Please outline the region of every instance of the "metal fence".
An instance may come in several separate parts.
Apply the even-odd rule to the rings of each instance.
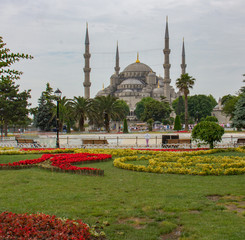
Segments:
[[[102,134],[84,135],[60,135],[60,147],[63,148],[150,148],[159,149],[178,148],[182,148],[187,149],[192,148],[194,149],[200,147],[205,148],[210,146],[202,144],[201,145],[193,141],[189,144],[186,143],[182,144],[162,144],[162,134],[152,134],[149,143],[149,147],[146,147],[146,141],[143,134]],[[35,137],[21,136],[24,138],[32,138],[38,143],[39,147],[46,148],[55,148],[56,144],[56,135],[41,135]],[[237,144],[237,140],[239,136],[230,135],[222,138],[222,142],[216,144],[215,147],[218,148],[230,148],[240,146],[244,146],[245,143]],[[0,144],[1,147],[8,147],[31,148],[35,148],[38,146],[35,144],[17,144],[15,137],[10,137],[1,139]],[[84,144],[85,140],[89,139],[100,140],[106,140],[107,144]],[[182,137],[180,134],[180,139],[190,138],[190,136],[184,135],[185,138],[181,138]],[[242,137],[245,138],[245,135]]]

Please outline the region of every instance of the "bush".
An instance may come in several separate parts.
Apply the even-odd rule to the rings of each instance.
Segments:
[[[195,126],[192,131],[192,138],[195,140],[200,140],[208,144],[209,144],[210,148],[213,149],[215,141],[216,142],[220,142],[224,133],[224,128],[220,126],[216,123],[211,121],[202,121]]]

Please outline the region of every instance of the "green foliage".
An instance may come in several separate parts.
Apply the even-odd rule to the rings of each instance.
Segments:
[[[152,131],[154,120],[151,118],[147,120],[148,130],[151,131]]]
[[[53,89],[51,88],[49,83],[47,83],[46,86],[46,90],[42,92],[41,96],[38,101],[38,107],[35,113],[34,120],[34,125],[39,128],[43,131],[49,131],[56,126],[56,118],[54,118],[54,110],[56,113],[56,107],[54,103],[53,102],[54,100]]]
[[[235,106],[239,98],[239,96],[236,96],[228,94],[228,95],[223,96],[221,100],[221,104],[223,105],[223,109],[222,112],[227,115],[225,116],[230,116],[232,119],[234,116]]]
[[[179,115],[177,115],[175,119],[174,126],[174,130],[177,130],[178,131],[182,129],[182,128]]]
[[[214,116],[207,116],[204,121],[207,121],[214,122],[218,123],[218,119]]]
[[[222,137],[224,133],[224,128],[218,125],[217,123],[209,121],[202,121],[195,126],[192,131],[192,138],[197,141],[200,140],[206,143],[207,144],[209,144],[210,148],[213,149],[214,145],[215,142],[219,142],[222,141]]]
[[[240,95],[240,97],[235,106],[234,115],[233,120],[232,118],[233,126],[235,127],[239,130],[243,128],[245,128],[245,93],[244,93]]]
[[[123,133],[128,133],[128,127],[127,120],[128,119],[124,118],[123,123]]]
[[[209,98],[212,105],[212,109],[213,108],[218,104],[214,97],[210,94],[211,95],[208,95]]]
[[[190,96],[188,99],[188,110],[190,117],[192,117],[195,121],[200,122],[200,121],[202,118],[206,118],[207,116],[211,116],[211,112],[212,112],[214,107],[213,105],[215,104],[216,107],[216,103],[213,102],[212,98],[208,96],[204,95],[193,95],[195,96]]]
[[[179,90],[180,92],[184,93],[185,109],[185,130],[188,130],[188,95],[190,91],[193,87],[195,82],[195,78],[192,78],[194,77],[188,75],[188,73],[184,74],[182,74],[176,81],[176,86]]]
[[[92,106],[93,118],[98,121],[99,124],[101,119],[102,119],[106,130],[108,132],[110,132],[110,126],[109,128],[110,120],[113,119],[124,119],[126,116],[128,112],[127,113],[127,108],[125,108],[125,104],[122,104],[122,101],[119,101],[116,97],[110,95],[106,96],[99,96],[95,98],[92,102]]]
[[[153,98],[149,97],[145,97],[140,100],[142,101],[139,101],[136,105],[135,114],[138,120],[140,120],[145,108],[145,104],[151,101],[152,101]]]
[[[71,114],[73,115],[74,119],[74,120],[78,122],[79,130],[80,131],[84,131],[85,129],[84,125],[85,121],[90,115],[90,114],[92,111],[91,109],[92,103],[90,99],[88,99],[78,96],[80,97],[74,97],[74,98],[71,103]]]
[[[164,101],[161,102],[154,99],[152,99],[144,104],[144,111],[141,115],[141,119],[142,121],[146,121],[151,118],[155,121],[158,121],[162,122],[163,119],[168,119],[170,115],[171,111],[171,109],[169,103]]]
[[[175,99],[172,103],[172,106],[177,116],[178,114],[180,117],[180,115],[185,113],[185,109],[184,100],[183,96],[179,96],[179,97]]]
[[[19,85],[16,85],[15,81],[19,79],[22,74],[22,72],[14,70],[10,68],[12,64],[21,60],[22,59],[32,59],[33,57],[29,55],[25,54],[15,53],[10,53],[10,49],[5,48],[6,43],[4,43],[0,35],[0,97],[0,105],[1,125],[4,126],[5,135],[7,136],[7,129],[9,124],[18,124],[18,122],[26,122],[29,110],[26,108],[29,106],[28,101],[30,97],[30,90],[19,92]]]

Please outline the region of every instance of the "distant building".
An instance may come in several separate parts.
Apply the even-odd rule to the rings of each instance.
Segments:
[[[174,88],[170,85],[171,81],[170,76],[170,69],[171,65],[169,61],[170,50],[169,47],[169,42],[168,19],[166,23],[165,36],[165,48],[163,49],[164,57],[164,62],[163,66],[164,70],[164,78],[157,76],[155,72],[147,65],[140,62],[138,53],[136,62],[129,65],[120,73],[119,59],[119,55],[118,44],[116,50],[115,72],[110,78],[110,85],[98,92],[96,96],[103,96],[112,95],[117,97],[122,100],[126,101],[129,106],[130,110],[130,116],[127,117],[132,120],[136,118],[134,112],[137,103],[144,97],[151,97],[157,100],[161,100],[161,97],[165,97],[166,100],[170,103],[177,98],[181,94],[175,92]],[[89,90],[91,85],[89,75],[90,71],[89,62],[90,55],[89,51],[89,47],[88,28],[86,29],[85,46],[85,55],[84,53],[85,63],[84,71],[85,77],[84,83],[85,91],[85,98],[90,98]],[[184,42],[183,40],[182,55],[181,73],[184,74],[186,69],[185,58],[185,53]]]
[[[222,104],[221,103],[221,98],[219,98],[218,103],[219,104],[215,106],[212,112],[212,116],[214,116],[218,119],[219,123],[220,124],[229,125],[231,122],[229,117],[228,117],[222,112],[223,108]]]

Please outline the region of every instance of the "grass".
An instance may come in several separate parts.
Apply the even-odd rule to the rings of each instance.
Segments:
[[[160,240],[163,235],[171,232],[179,226],[181,230],[181,239],[226,239],[243,240],[245,235],[245,215],[239,215],[226,209],[225,205],[220,204],[207,198],[210,194],[222,196],[230,195],[245,197],[245,175],[235,176],[196,176],[146,173],[129,171],[115,168],[111,160],[107,162],[90,164],[90,166],[105,169],[105,176],[101,177],[77,175],[73,174],[53,172],[36,168],[20,170],[4,170],[0,172],[1,189],[0,194],[0,211],[11,211],[17,213],[34,213],[41,212],[52,215],[74,219],[80,218],[85,222],[91,224],[107,222],[110,224],[103,229],[109,240]],[[30,155],[0,156],[0,163],[10,162],[26,159],[34,159],[41,155],[28,154]]]

